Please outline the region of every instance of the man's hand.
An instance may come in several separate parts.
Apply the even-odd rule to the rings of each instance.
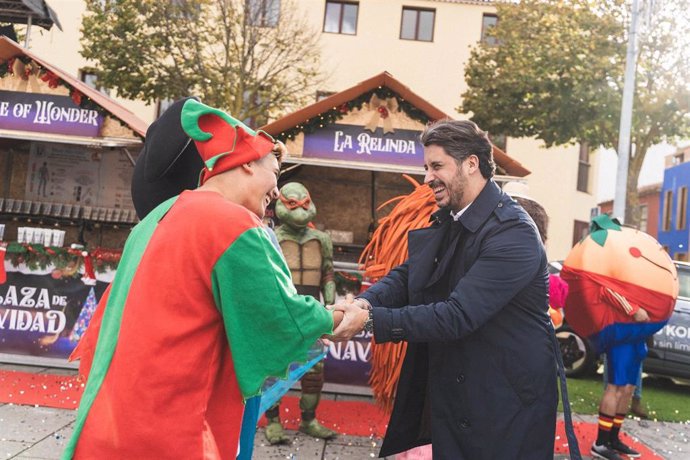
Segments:
[[[368,309],[364,309],[360,307],[360,302],[354,302],[352,303],[340,303],[333,306],[335,311],[342,311],[344,314],[342,321],[334,331],[332,339],[336,341],[346,341],[350,339],[355,335],[362,331],[365,324],[368,319],[369,313]]]
[[[646,310],[640,307],[633,315],[633,319],[637,322],[648,322],[650,319],[648,314]]]
[[[342,311],[337,310],[333,310],[333,326],[334,330],[337,328],[342,321],[344,316],[344,312]]]

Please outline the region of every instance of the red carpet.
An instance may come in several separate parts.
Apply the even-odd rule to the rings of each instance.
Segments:
[[[36,374],[13,371],[0,371],[0,403],[8,403],[68,409],[76,409],[83,390],[83,384],[75,377],[46,374]],[[323,400],[319,406],[318,413],[319,420],[326,426],[346,435],[383,437],[389,418],[374,405],[364,402]],[[281,406],[281,417],[287,429],[296,430],[299,422],[300,413],[297,397],[285,397]],[[596,438],[597,428],[596,424],[575,422],[575,431],[583,454],[588,455],[590,446]],[[623,433],[623,440],[640,452],[643,460],[662,459],[643,444]],[[563,421],[558,421],[556,436],[555,453],[568,453]],[[265,418],[261,418],[259,426],[265,425]]]

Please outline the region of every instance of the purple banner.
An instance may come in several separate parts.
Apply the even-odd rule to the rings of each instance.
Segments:
[[[328,383],[333,383],[368,387],[368,381],[371,369],[370,363],[372,348],[372,333],[368,333],[362,332],[346,342],[332,342],[329,347],[324,363],[325,381]]]
[[[97,303],[108,284],[100,281],[94,286],[85,285],[79,277],[60,277],[58,269],[50,273],[36,274],[8,271],[6,282],[0,285],[0,353],[38,357],[67,359],[86,329]]]
[[[82,108],[75,104],[70,97],[32,93],[0,91],[0,129],[15,130],[93,137],[98,136],[104,117],[95,110]]]
[[[333,124],[312,133],[306,134],[304,140],[303,157],[331,160],[341,160],[368,163],[423,167],[423,147],[419,142],[420,131],[397,129],[391,133],[384,134],[382,128],[377,128],[373,133],[360,126]]]

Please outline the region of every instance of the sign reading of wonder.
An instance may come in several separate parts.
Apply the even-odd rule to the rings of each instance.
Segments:
[[[70,97],[32,93],[0,91],[0,129],[15,130],[93,137],[98,136],[104,118],[95,110],[82,108],[75,104]]]
[[[413,130],[396,129],[394,133],[383,134],[383,130],[379,127],[372,133],[360,126],[333,124],[312,133],[305,134],[303,153],[303,157],[330,160],[341,160],[358,162],[388,164],[403,166],[423,167],[423,148],[418,139],[421,132]]]

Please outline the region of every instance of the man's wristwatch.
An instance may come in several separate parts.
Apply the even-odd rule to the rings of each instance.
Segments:
[[[368,311],[368,318],[365,322],[363,328],[364,332],[373,332],[373,309],[370,308]]]

